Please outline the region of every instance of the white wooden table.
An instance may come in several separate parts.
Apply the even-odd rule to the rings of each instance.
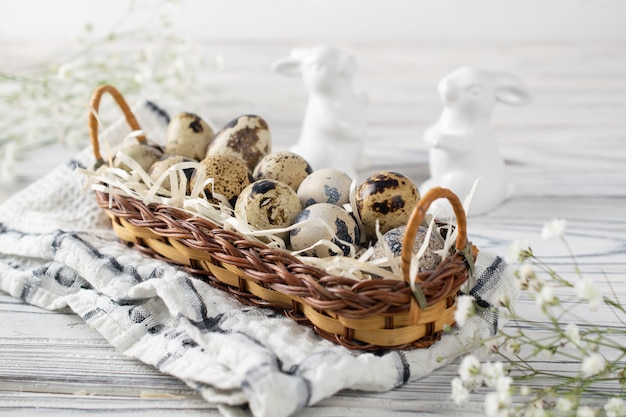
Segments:
[[[543,223],[555,217],[567,219],[570,243],[579,260],[583,274],[603,285],[605,275],[626,303],[626,44],[618,42],[551,43],[531,42],[509,44],[406,41],[345,43],[358,59],[357,85],[369,94],[369,122],[365,152],[371,164],[363,172],[391,167],[421,182],[427,175],[427,149],[421,138],[422,131],[437,119],[440,109],[435,83],[458,65],[472,63],[480,67],[511,71],[521,77],[535,95],[533,105],[521,108],[496,108],[493,122],[509,173],[517,185],[516,195],[491,214],[469,220],[469,236],[479,247],[503,254],[512,240],[531,239],[534,252],[564,275],[573,278],[573,269],[566,252],[558,241],[542,241],[539,234]],[[93,415],[130,416],[219,415],[215,406],[208,404],[180,382],[134,360],[123,357],[73,314],[42,311],[0,292],[0,414],[14,416],[38,414],[49,416]],[[206,104],[203,113],[219,125],[244,113],[257,113],[268,119],[277,147],[285,147],[296,140],[306,98],[300,81],[271,73],[270,64],[298,44],[285,41],[268,42],[204,42],[204,50],[208,57],[220,54],[226,59],[224,69],[206,68]],[[448,366],[427,377],[387,393],[342,392],[301,413],[305,416],[483,415],[482,396],[474,396],[467,406],[456,406],[449,400],[451,379],[456,375],[457,365]],[[0,186],[2,200],[76,151],[57,147],[52,158],[48,152],[35,153],[24,163],[18,182]],[[522,295],[518,310],[536,315],[533,301]],[[601,309],[592,320],[617,325],[613,317]]]

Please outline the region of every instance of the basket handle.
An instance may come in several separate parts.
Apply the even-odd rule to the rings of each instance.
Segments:
[[[122,111],[128,124],[133,131],[142,130],[130,108],[120,92],[113,86],[106,84],[100,86],[95,89],[91,97],[88,124],[92,147],[94,156],[96,160],[96,167],[103,165],[104,161],[100,152],[98,134],[98,129],[99,125],[97,115],[102,96],[106,93],[111,95]],[[148,141],[144,135],[140,135],[135,138],[140,142],[144,143]]]
[[[440,198],[446,198],[451,204],[457,219],[457,228],[458,232],[455,244],[455,248],[457,252],[464,256],[471,275],[473,273],[474,263],[471,246],[467,239],[466,226],[467,220],[464,208],[457,195],[447,188],[434,187],[425,194],[420,200],[410,216],[403,239],[401,256],[403,277],[406,282],[411,282],[410,272],[410,268],[416,234],[425,217],[426,213],[432,202]],[[415,279],[420,280],[419,276]]]

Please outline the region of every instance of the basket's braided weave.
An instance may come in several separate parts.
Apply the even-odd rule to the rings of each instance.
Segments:
[[[331,275],[322,269],[304,264],[297,258],[281,250],[268,248],[262,244],[247,240],[233,232],[225,230],[207,220],[191,216],[170,206],[146,206],[138,200],[117,195],[111,196],[112,204],[109,208],[109,194],[97,192],[98,202],[113,215],[126,220],[135,226],[147,229],[164,239],[175,239],[185,245],[209,254],[217,263],[235,266],[248,276],[272,290],[301,298],[314,308],[356,319],[382,314],[394,314],[408,311],[412,293],[407,283],[401,280],[379,279],[360,281],[355,279]],[[467,278],[467,269],[464,259],[457,254],[446,259],[436,270],[418,273],[418,282],[430,305],[458,291]],[[142,246],[139,238],[135,245]]]

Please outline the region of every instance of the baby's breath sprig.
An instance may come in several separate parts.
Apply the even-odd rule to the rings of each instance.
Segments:
[[[100,84],[112,84],[124,93],[129,102],[147,98],[161,98],[166,101],[187,103],[198,95],[198,75],[205,66],[202,55],[191,41],[175,34],[170,19],[172,8],[181,2],[172,0],[150,1],[129,1],[126,9],[120,11],[120,18],[107,33],[99,35],[87,21],[84,31],[72,46],[51,54],[40,62],[26,68],[10,69],[0,67],[0,180],[13,181],[15,161],[31,150],[58,143],[73,146],[87,146],[87,129],[86,125],[87,102],[92,91]],[[100,116],[106,121],[120,117],[117,113],[107,117],[106,113]]]
[[[539,307],[540,318],[524,317],[509,302],[502,305],[510,317],[510,323],[500,330],[496,336],[482,342],[499,361],[482,363],[472,354],[465,357],[459,366],[459,376],[452,381],[452,399],[460,404],[469,400],[471,392],[480,390],[485,394],[484,407],[486,416],[531,416],[626,417],[626,310],[608,281],[609,295],[604,295],[597,283],[583,276],[565,236],[566,220],[554,219],[544,225],[541,233],[542,239],[560,239],[571,256],[575,275],[573,279],[566,278],[536,256],[527,242],[514,242],[509,249],[507,259],[520,264],[515,273],[517,286]],[[616,319],[616,325],[603,325],[593,321],[588,312],[580,313],[581,308],[592,313],[601,308],[608,309]],[[457,305],[457,322],[460,326],[476,310],[468,296]]]

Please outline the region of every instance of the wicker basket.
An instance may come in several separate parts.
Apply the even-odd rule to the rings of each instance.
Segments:
[[[283,250],[270,248],[261,243],[250,241],[207,220],[167,205],[145,205],[137,199],[96,191],[97,202],[111,218],[113,230],[121,240],[144,252],[182,266],[197,277],[247,303],[279,309],[295,320],[312,325],[319,335],[352,349],[368,350],[425,348],[437,341],[445,327],[454,323],[455,300],[460,288],[472,273],[477,249],[467,241],[465,212],[457,196],[447,189],[436,188],[424,195],[413,212],[406,229],[401,257],[404,280],[383,279],[359,280],[333,275],[320,268],[308,265]],[[458,232],[454,255],[447,257],[434,271],[420,272],[415,278],[416,288],[411,289],[409,273],[415,236],[430,204],[438,198],[448,198],[456,214]],[[92,98],[89,125],[93,151],[98,166],[104,163],[99,150],[97,114],[101,97],[106,93],[111,94],[124,113],[127,122],[133,130],[140,130],[139,125],[123,98],[115,88],[105,85],[95,90]],[[138,141],[146,141],[145,137],[139,136]]]

